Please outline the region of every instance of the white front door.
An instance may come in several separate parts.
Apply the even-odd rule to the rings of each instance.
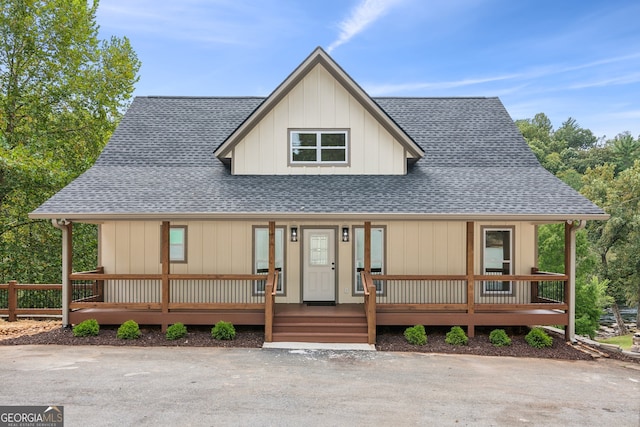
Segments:
[[[303,236],[304,247],[303,254],[303,301],[331,301],[335,302],[336,296],[336,291],[335,287],[336,279],[335,250],[335,229],[303,229]]]

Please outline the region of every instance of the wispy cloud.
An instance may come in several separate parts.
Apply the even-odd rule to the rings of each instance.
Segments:
[[[390,9],[402,0],[362,0],[351,12],[350,16],[339,24],[341,31],[337,40],[330,44],[327,50],[330,53],[339,46],[347,42],[356,35],[364,30],[368,26],[380,18]]]

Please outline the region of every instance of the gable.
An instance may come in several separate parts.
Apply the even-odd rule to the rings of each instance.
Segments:
[[[279,86],[214,153],[218,158],[231,164],[234,175],[256,174],[405,174],[407,161],[415,161],[423,156],[423,150],[343,71],[319,48]],[[292,129],[303,132],[341,131],[345,133],[347,142],[345,160],[342,164],[300,164],[294,161],[290,145]]]

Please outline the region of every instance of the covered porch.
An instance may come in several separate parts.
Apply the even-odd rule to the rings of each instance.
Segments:
[[[360,274],[364,292],[360,303],[321,307],[311,307],[304,304],[286,304],[277,302],[278,271],[275,265],[275,221],[269,222],[269,264],[266,274],[172,274],[169,256],[169,221],[163,221],[161,235],[161,260],[162,270],[160,274],[109,274],[100,268],[87,272],[72,273],[72,223],[61,224],[63,231],[64,283],[63,290],[63,323],[68,326],[92,317],[102,324],[118,324],[131,319],[141,324],[167,326],[176,322],[194,325],[212,325],[221,319],[239,325],[264,325],[266,342],[279,341],[358,342],[376,343],[376,327],[387,325],[459,325],[465,327],[469,336],[473,336],[477,326],[563,325],[567,331],[567,340],[572,336],[573,265],[576,223],[565,223],[565,274],[544,273],[532,268],[531,275],[498,275],[476,274],[474,251],[475,234],[473,221],[466,222],[466,275],[398,275],[382,274],[371,267],[371,221],[364,222],[365,265]],[[509,283],[510,293],[483,293],[484,284],[498,282]],[[118,302],[109,302],[108,293],[119,293]]]

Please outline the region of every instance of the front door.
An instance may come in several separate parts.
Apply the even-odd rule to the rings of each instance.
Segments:
[[[303,242],[304,246],[303,255],[303,302],[323,301],[328,302],[335,302],[336,296],[336,291],[335,287],[336,279],[335,250],[335,238],[336,230],[327,228],[329,229],[303,229]]]

